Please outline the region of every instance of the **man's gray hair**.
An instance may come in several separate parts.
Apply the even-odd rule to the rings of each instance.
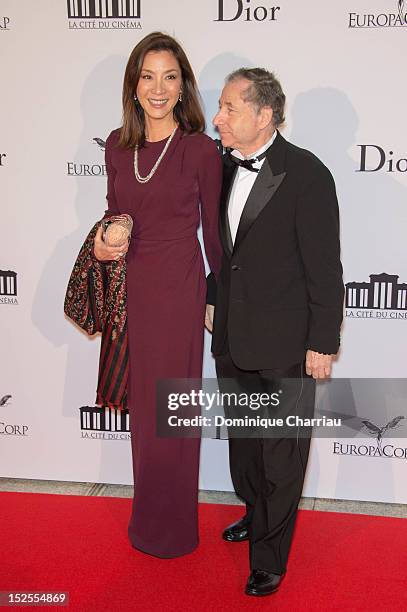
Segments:
[[[265,107],[271,107],[273,111],[273,123],[276,128],[285,121],[284,113],[285,99],[286,99],[280,83],[273,73],[261,68],[241,68],[229,74],[226,78],[226,83],[242,79],[249,81],[249,85],[243,93],[242,97],[245,102],[249,102],[253,104],[258,112]]]

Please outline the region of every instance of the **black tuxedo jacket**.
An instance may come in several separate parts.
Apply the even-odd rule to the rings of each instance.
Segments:
[[[276,138],[269,150],[244,207],[234,245],[232,243],[228,219],[228,203],[237,167],[228,157],[224,155],[224,175],[220,209],[220,232],[224,253],[222,266],[216,288],[216,303],[212,347],[215,356],[225,353],[227,345],[234,363],[242,369],[251,370],[286,368],[303,360],[307,349],[323,353],[336,354],[339,347],[344,291],[340,258],[338,206],[334,182],[329,171],[314,154],[289,143],[278,132]]]

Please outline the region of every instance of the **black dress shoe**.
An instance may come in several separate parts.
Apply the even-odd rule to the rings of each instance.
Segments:
[[[283,576],[269,572],[265,570],[254,569],[251,574],[246,585],[245,593],[248,595],[259,596],[264,596],[269,595],[277,591],[282,580]]]
[[[229,542],[239,542],[244,541],[249,539],[248,528],[248,521],[246,515],[242,519],[230,525],[224,530],[222,535],[223,539]]]

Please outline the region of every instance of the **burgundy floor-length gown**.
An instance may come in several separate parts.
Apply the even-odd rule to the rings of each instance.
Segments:
[[[154,176],[145,184],[139,184],[134,175],[134,150],[117,148],[119,129],[111,133],[106,142],[106,162],[108,178],[108,211],[114,214],[129,213],[134,223],[127,260],[128,331],[130,376],[128,392],[135,492],[128,534],[133,546],[147,553],[161,557],[175,557],[191,552],[198,544],[197,507],[198,499],[198,475],[200,440],[188,438],[161,438],[156,436],[156,380],[169,378],[200,378],[202,373],[203,344],[206,285],[203,259],[196,231],[201,218],[206,255],[211,269],[216,275],[220,269],[221,250],[218,232],[218,209],[221,184],[221,159],[214,142],[204,134],[186,134],[178,129]],[[148,142],[139,151],[139,170],[142,177],[148,174],[167,143],[166,139],[155,143]]]

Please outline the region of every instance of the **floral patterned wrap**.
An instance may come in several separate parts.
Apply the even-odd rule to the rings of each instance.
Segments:
[[[126,264],[124,256],[119,260],[105,263],[97,260],[93,252],[94,237],[101,222],[99,221],[92,228],[80,250],[72,271],[65,296],[64,309],[65,314],[88,334],[102,333],[96,404],[122,409],[127,408],[128,354],[127,335],[126,280]]]

